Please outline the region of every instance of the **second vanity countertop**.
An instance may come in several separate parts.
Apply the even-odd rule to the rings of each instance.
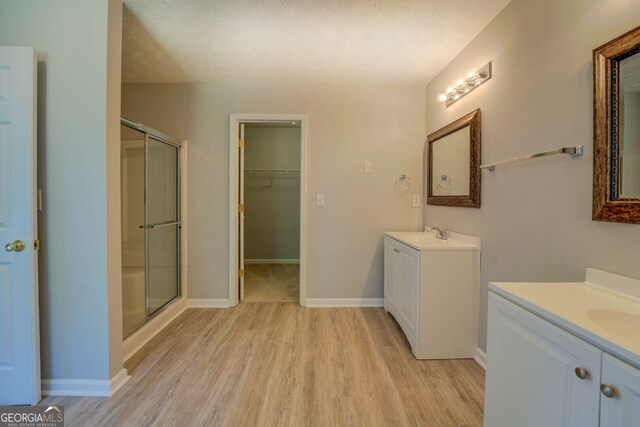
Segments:
[[[480,238],[459,233],[453,232],[448,232],[448,240],[437,239],[433,232],[409,231],[389,231],[384,234],[390,237],[420,251],[431,250],[480,250]]]
[[[586,282],[554,283],[512,282],[493,282],[488,285],[491,291],[551,321],[602,348],[606,349],[640,368],[640,280],[633,279],[594,269],[587,269]]]

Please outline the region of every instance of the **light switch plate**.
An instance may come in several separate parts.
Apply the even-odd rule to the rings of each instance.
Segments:
[[[420,195],[418,194],[414,194],[412,200],[412,206],[415,207],[419,207],[420,205]]]
[[[364,161],[363,164],[363,172],[366,173],[371,173],[372,171],[372,165],[371,161]]]
[[[318,207],[324,206],[324,194],[317,194],[316,197],[316,206],[320,206]]]

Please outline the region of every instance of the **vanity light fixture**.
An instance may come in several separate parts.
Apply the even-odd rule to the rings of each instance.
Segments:
[[[447,88],[446,92],[439,95],[437,98],[438,102],[445,103],[446,107],[447,107],[454,103],[481,85],[492,77],[491,62],[489,62],[478,70],[474,69],[469,72],[465,78],[459,80],[451,87]]]

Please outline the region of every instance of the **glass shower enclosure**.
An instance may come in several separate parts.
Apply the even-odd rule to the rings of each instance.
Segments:
[[[180,142],[134,121],[123,117],[121,121],[121,185],[122,233],[123,335],[127,337],[137,330],[164,307],[180,295],[180,234],[181,230],[180,187]]]

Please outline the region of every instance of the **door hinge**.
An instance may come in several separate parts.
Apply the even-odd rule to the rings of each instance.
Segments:
[[[243,278],[244,276],[244,269],[239,269],[238,272],[238,278]]]
[[[238,212],[240,213],[244,213],[244,203],[243,205],[242,203],[238,205]]]
[[[238,138],[238,147],[240,148],[244,148],[244,140],[240,138],[239,140]]]
[[[36,251],[40,250],[40,241],[41,240],[37,239],[35,240],[34,241],[34,248]]]

